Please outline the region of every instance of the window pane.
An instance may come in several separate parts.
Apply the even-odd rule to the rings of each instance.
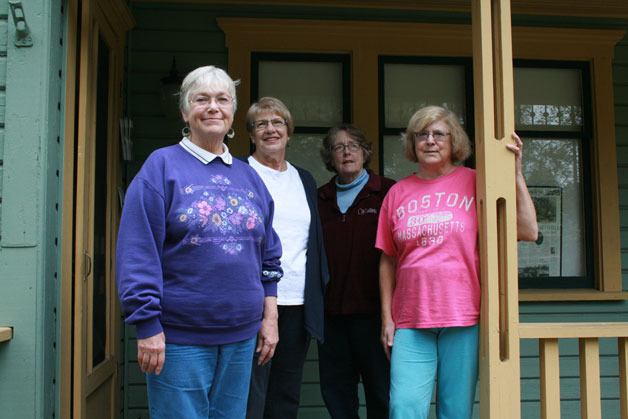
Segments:
[[[420,108],[427,105],[440,105],[451,110],[463,119],[465,112],[465,68],[461,65],[409,64],[384,64],[384,78],[385,128],[406,127],[411,116]]]
[[[335,173],[327,170],[320,156],[320,149],[324,135],[308,134],[293,134],[288,143],[286,155],[286,160],[295,165],[310,171],[316,181],[318,187],[328,182]]]
[[[343,118],[343,93],[342,62],[298,62],[276,61],[259,61],[259,84],[258,97],[271,96],[276,97],[283,101],[290,110],[296,125],[307,127],[328,127],[342,122]]]
[[[582,127],[582,92],[581,69],[529,68],[520,68],[514,68],[516,128],[523,130],[580,131]]]
[[[539,227],[542,238],[536,243],[519,243],[519,273],[522,278],[553,277],[581,277],[586,275],[585,230],[583,200],[583,179],[580,141],[576,139],[525,139],[524,174],[535,203]]]
[[[383,143],[384,176],[397,180],[399,180],[417,171],[417,163],[407,160],[404,156],[404,151],[403,142],[400,135],[395,136],[384,136]]]

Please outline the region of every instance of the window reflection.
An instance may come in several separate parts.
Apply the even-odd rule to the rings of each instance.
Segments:
[[[343,62],[323,62],[297,61],[298,57],[293,61],[284,61],[262,60],[258,62],[258,97],[273,96],[282,100],[290,111],[297,126],[314,127],[330,127],[343,121]]]
[[[466,111],[465,82],[465,66],[457,64],[434,64],[386,63],[383,68],[384,74],[384,100],[385,108],[384,123],[386,128],[395,128],[406,127],[410,118],[418,109],[430,105],[440,105],[452,111],[460,116],[463,127],[465,123],[464,118]]]
[[[517,127],[520,129],[535,129],[539,130],[548,129],[557,129],[573,131],[582,127],[582,107],[573,105],[541,105],[519,104],[516,109]]]
[[[551,249],[558,249],[556,255],[544,255],[537,258],[548,258],[554,260],[554,264],[548,262],[548,268],[543,276],[581,277],[586,275],[584,201],[581,142],[577,139],[524,138],[525,148],[525,158],[523,162],[524,173],[537,209],[537,215],[540,231],[549,237],[545,239],[555,238],[556,243]],[[547,200],[547,190],[560,194],[559,204],[553,210],[558,211],[557,222],[544,222],[543,215],[546,209],[543,205]],[[526,265],[531,256],[539,253],[549,243],[519,243],[520,269]]]
[[[317,135],[315,134],[295,134],[291,137],[286,154],[286,159],[293,164],[306,169],[311,173],[316,181],[317,186],[321,186],[329,181],[331,177],[336,174],[328,171],[322,162],[319,156],[319,152],[322,142],[324,134]]]

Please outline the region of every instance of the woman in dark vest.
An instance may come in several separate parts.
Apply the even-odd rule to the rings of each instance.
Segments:
[[[358,384],[361,378],[364,387],[368,419],[384,419],[388,417],[389,363],[380,344],[380,312],[378,274],[380,251],[374,247],[379,210],[384,197],[395,181],[372,173],[368,170],[371,154],[371,144],[360,129],[350,125],[341,125],[330,130],[324,140],[321,155],[327,168],[337,174],[319,189],[319,208],[329,264],[330,279],[325,298],[325,342],[319,345],[319,367],[322,395],[327,408],[333,419],[358,418]]]

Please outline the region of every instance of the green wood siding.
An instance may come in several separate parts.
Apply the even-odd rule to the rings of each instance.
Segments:
[[[2,181],[4,166],[3,158],[4,154],[4,135],[6,103],[6,75],[7,53],[7,43],[8,33],[7,29],[8,23],[8,1],[2,1],[0,4],[0,226],[2,222],[1,216],[2,212]]]
[[[278,17],[330,19],[355,19],[423,21],[437,19],[441,22],[469,23],[469,16],[462,14],[448,16],[410,12],[380,11],[375,16],[372,11],[327,10],[284,7],[280,8],[250,8],[195,6],[167,6],[142,3],[134,5],[133,12],[138,24],[130,35],[128,78],[128,114],[135,124],[133,134],[136,162],[129,165],[128,175],[132,175],[150,152],[156,148],[175,143],[179,140],[182,123],[179,119],[168,119],[163,115],[159,106],[159,93],[160,79],[168,73],[172,57],[176,56],[178,71],[183,75],[197,66],[211,64],[226,68],[228,55],[224,45],[224,36],[216,24],[216,16]],[[622,254],[624,290],[628,290],[628,37],[616,48],[615,73],[615,96],[616,104],[618,172],[620,187]],[[622,302],[556,303],[521,303],[521,322],[550,321],[627,321],[628,303]],[[126,328],[124,418],[147,418],[144,378],[139,372],[135,358],[135,341],[133,328]],[[563,417],[579,417],[578,346],[575,340],[561,342],[561,391]],[[524,418],[539,417],[539,373],[538,342],[522,341],[521,351],[522,373],[522,410]],[[601,345],[602,401],[604,418],[618,418],[618,381],[617,348],[614,340],[604,340]],[[302,391],[300,418],[329,418],[322,404],[318,382],[316,345],[312,344],[306,363]],[[591,27],[603,27],[607,24],[617,28],[617,23],[567,19],[514,17],[516,24],[534,24],[548,26],[560,26],[558,22],[567,22],[570,26]],[[235,141],[247,141],[245,133],[237,133]],[[360,416],[365,417],[364,406]]]
[[[6,0],[0,0],[0,160],[0,194],[2,200],[0,214],[0,324],[14,327],[14,339],[0,346],[0,404],[2,412],[12,417],[29,418],[53,418],[58,407],[56,335],[58,326],[56,319],[59,246],[59,210],[61,151],[60,146],[63,63],[64,50],[61,41],[65,25],[62,10],[62,0],[35,0],[23,2],[24,14],[33,38],[33,47],[18,48],[14,45],[15,29]]]
[[[160,79],[168,74],[171,65],[172,57],[176,58],[178,71],[183,75],[199,66],[212,64],[223,68],[227,68],[227,53],[225,47],[224,35],[217,26],[213,15],[208,12],[190,7],[158,8],[142,7],[136,6],[133,11],[138,23],[130,37],[129,80],[129,115],[134,122],[133,139],[136,160],[144,160],[153,149],[178,142],[183,124],[180,118],[168,119],[163,114],[160,105]]]

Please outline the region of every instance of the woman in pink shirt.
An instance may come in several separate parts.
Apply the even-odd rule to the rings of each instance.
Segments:
[[[405,156],[418,164],[417,172],[401,180],[391,188],[383,202],[379,218],[376,247],[383,251],[380,262],[380,281],[382,316],[382,344],[391,361],[390,419],[428,418],[434,382],[437,377],[437,415],[439,419],[471,419],[477,377],[478,361],[478,331],[480,295],[475,179],[475,171],[461,165],[471,154],[470,142],[455,113],[440,107],[430,106],[419,110],[411,118],[404,136]],[[517,220],[518,240],[536,240],[538,230],[534,206],[527,189],[521,166],[522,140],[513,133],[514,144],[505,146],[516,155]]]

